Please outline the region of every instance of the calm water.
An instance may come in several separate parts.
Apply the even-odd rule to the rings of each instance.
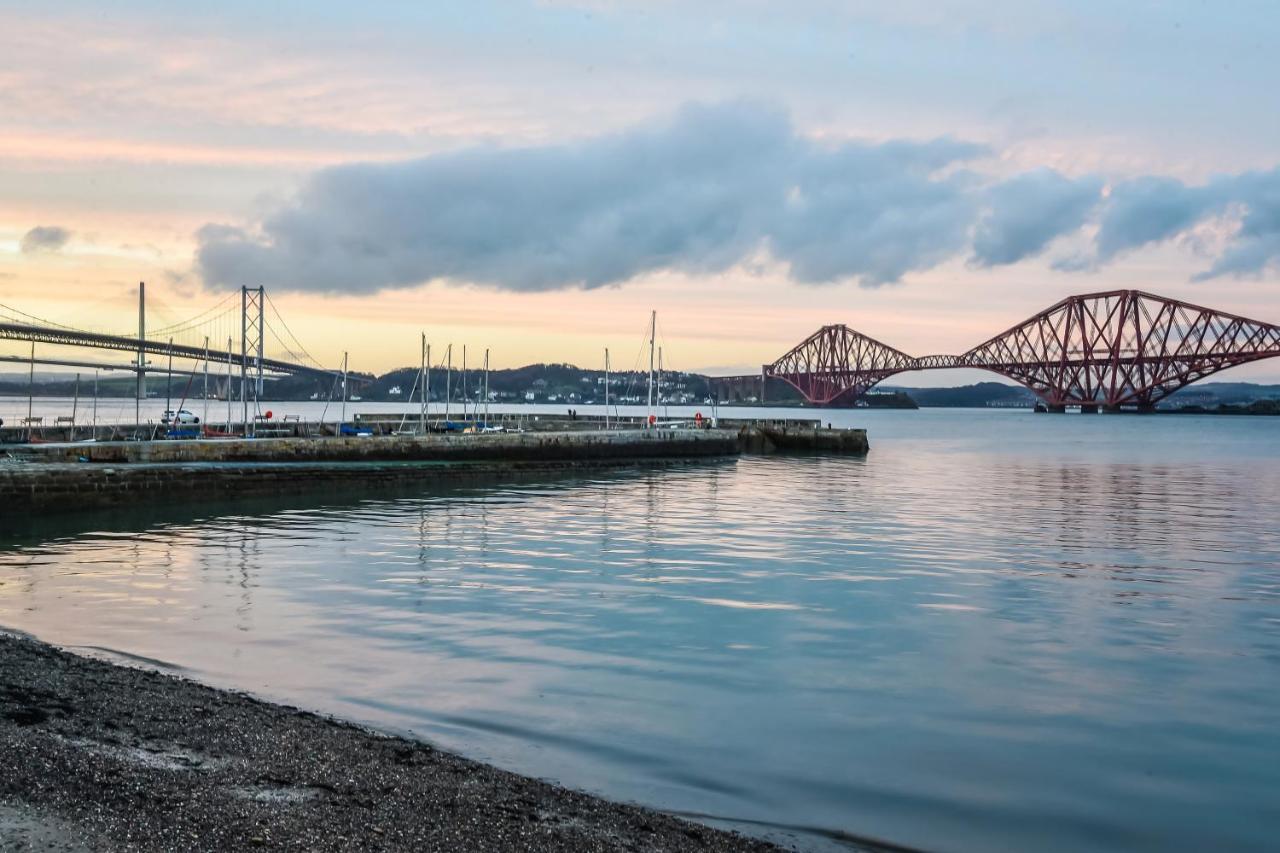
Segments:
[[[1280,808],[1280,419],[1053,415],[928,410],[839,414],[871,429],[869,458],[748,458],[672,472],[623,474],[319,502],[95,517],[73,529],[8,527],[0,553],[0,622],[62,644],[107,648],[180,666],[201,679],[414,733],[453,749],[577,787],[675,810],[949,850],[1274,849]],[[800,834],[802,844],[826,845],[825,836]]]

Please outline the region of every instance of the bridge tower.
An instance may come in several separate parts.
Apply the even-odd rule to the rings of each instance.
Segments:
[[[145,370],[146,362],[145,341],[146,333],[145,310],[145,282],[139,282],[138,337],[136,391],[136,400],[146,400],[146,387]]]
[[[264,325],[264,313],[265,291],[263,287],[254,288],[242,287],[242,340],[241,395],[246,426],[249,422],[248,413],[248,386],[251,373],[253,381],[253,397],[255,404],[260,400],[263,389]]]

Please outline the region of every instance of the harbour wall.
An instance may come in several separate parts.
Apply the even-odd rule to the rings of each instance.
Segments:
[[[745,428],[739,431],[739,443],[744,453],[829,453],[853,455],[865,455],[869,449],[866,429],[835,429],[804,425],[785,425],[764,424]]]
[[[352,436],[305,438],[244,438],[16,445],[5,448],[14,457],[35,462],[81,462],[120,464],[157,463],[250,462],[522,461],[569,461],[591,459],[699,457],[738,454],[739,434],[735,430],[657,429],[586,432],[556,432],[472,434],[450,433],[415,436]]]
[[[519,477],[552,471],[643,465],[653,467],[739,454],[738,433],[727,430],[640,430],[593,433],[453,434],[414,436],[145,441],[10,446],[0,470],[0,506],[11,512],[51,512],[112,507],[148,501],[200,501],[264,495],[283,495],[411,483],[447,482],[473,478]]]
[[[635,466],[658,467],[736,456],[743,452],[813,451],[866,454],[867,444],[865,430],[769,429],[746,427],[739,429],[663,429],[584,432],[397,435],[393,436],[92,442],[10,445],[0,449],[0,507],[6,512],[51,512],[130,505],[145,501],[221,499],[244,496],[281,495],[372,486],[531,476],[547,472]]]
[[[674,457],[665,459],[612,458],[525,462],[506,461],[442,463],[420,462],[140,464],[115,466],[56,463],[41,465],[0,465],[0,507],[11,516],[110,508],[165,501],[187,503],[220,500],[312,494],[338,494],[355,489],[372,494],[380,487],[398,487],[418,483],[463,483],[468,481],[519,480],[555,472],[643,466],[647,468],[683,465],[696,461],[696,457]]]
[[[180,425],[178,430],[200,435],[210,428],[218,438],[314,438],[337,437],[342,427],[371,432],[374,436],[437,435],[459,435],[464,427],[486,422],[472,413],[445,421],[433,416],[424,427],[418,418],[402,415],[358,413],[341,424],[335,421],[303,421],[292,417],[256,418],[247,423],[214,421],[208,423]],[[0,445],[88,441],[143,441],[168,440],[166,426],[153,422],[137,424],[121,423],[65,423],[63,419],[37,419],[40,423],[30,424],[9,422],[0,426]],[[645,418],[636,416],[608,417],[593,415],[574,416],[495,413],[487,423],[515,433],[540,432],[621,432],[645,430]],[[773,429],[819,428],[822,422],[816,418],[706,419],[700,424],[693,417],[659,422],[657,427],[664,430],[685,430],[714,423],[718,428],[734,430],[757,427]]]

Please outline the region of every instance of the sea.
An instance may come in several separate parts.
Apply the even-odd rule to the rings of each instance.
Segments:
[[[720,416],[810,417],[869,430],[869,455],[746,456],[661,470],[607,471],[382,491],[353,487],[297,498],[136,507],[33,519],[0,513],[0,624],[85,653],[153,667],[409,735],[526,774],[815,850],[893,846],[932,851],[1275,850],[1280,827],[1280,417],[1036,414],[1026,410],[720,410]],[[0,418],[25,413],[26,399],[0,401]]]

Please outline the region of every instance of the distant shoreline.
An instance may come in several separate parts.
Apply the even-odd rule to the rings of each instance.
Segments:
[[[722,401],[715,405],[723,409],[794,409],[816,414],[825,411],[847,411],[937,409],[962,409],[996,411],[1030,411],[1035,405],[1035,399],[1013,402],[1003,398],[989,401],[964,399],[958,402],[938,402],[937,398],[964,391],[975,386],[964,386],[957,388],[906,389],[894,394],[882,394],[863,399],[864,405],[842,406],[817,406],[798,399],[755,401]],[[1280,415],[1280,396],[1273,398],[1257,398],[1248,403],[1221,402],[1213,405],[1187,404],[1177,407],[1162,406],[1155,409],[1155,414]],[[536,415],[549,408],[561,412],[581,407],[603,407],[600,401],[561,402],[501,400],[490,403],[494,411],[529,411]],[[380,407],[397,406],[410,413],[416,412],[420,403],[402,399],[367,398],[347,401],[348,417],[372,405]],[[72,401],[72,395],[37,386],[32,398],[37,401]],[[112,396],[99,394],[99,406],[126,406],[132,415],[132,397],[127,395]],[[701,410],[710,415],[713,404],[663,402],[662,409]],[[316,400],[269,397],[263,400],[263,405],[324,403]],[[197,411],[206,404],[202,398],[172,399],[172,407],[182,406]],[[0,389],[0,400],[27,401],[25,388],[21,393]],[[79,398],[79,410],[87,422],[92,399],[82,394]],[[611,403],[610,410],[644,409],[643,403]],[[432,398],[431,404],[432,414],[438,414],[445,401]],[[331,420],[337,420],[340,403],[335,401],[330,404]],[[149,396],[147,402],[152,406],[163,403],[165,396]],[[226,406],[226,400],[208,400],[210,409]],[[458,414],[463,409],[463,401],[456,400],[452,402]],[[483,404],[471,403],[472,408],[481,408]],[[1279,386],[1256,386],[1268,389]],[[235,401],[236,412],[241,404]]]

